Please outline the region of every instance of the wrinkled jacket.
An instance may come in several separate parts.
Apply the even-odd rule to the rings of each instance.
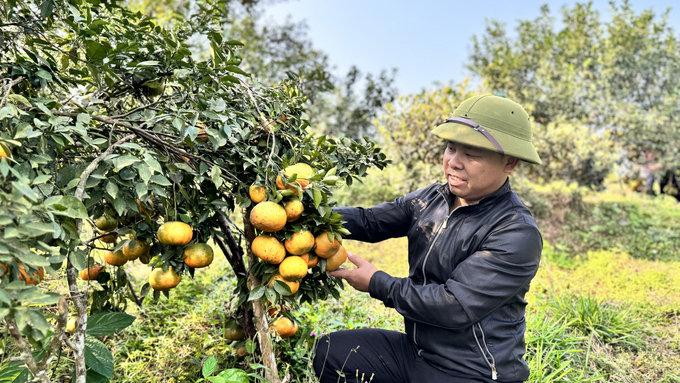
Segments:
[[[480,376],[504,382],[525,381],[529,376],[529,368],[523,357],[525,350],[525,295],[538,268],[542,245],[541,235],[531,214],[511,189],[508,180],[500,189],[475,204],[452,209],[454,198],[447,185],[437,183],[399,198],[393,202],[380,204],[370,209],[356,208],[337,208],[338,212],[344,215],[345,227],[353,234],[347,238],[370,242],[376,242],[391,238],[408,236],[409,278],[395,278],[380,270],[370,279],[369,295],[384,302],[385,306],[394,308],[404,317],[406,333],[427,362],[453,375]]]

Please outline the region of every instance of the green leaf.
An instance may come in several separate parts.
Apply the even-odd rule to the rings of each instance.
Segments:
[[[100,60],[104,58],[108,55],[108,51],[106,47],[96,41],[91,40],[85,42],[86,48],[86,55],[88,60]]]
[[[289,285],[282,281],[278,280],[276,280],[274,284],[274,288],[276,292],[283,296],[287,296],[292,294],[292,290],[291,290]]]
[[[19,380],[22,373],[26,373],[29,371],[25,366],[24,362],[20,361],[11,361],[3,364],[0,368],[0,383],[14,383],[25,382],[28,380]]]
[[[86,332],[88,335],[98,337],[113,334],[124,329],[132,324],[136,318],[136,317],[130,315],[122,312],[108,312],[94,315],[88,319]]]
[[[250,74],[235,66],[228,65],[226,68],[228,71],[240,74],[246,76],[250,76]]]
[[[214,165],[211,170],[211,179],[215,185],[215,186],[219,188],[220,187],[222,183],[221,172],[220,168],[215,165]]]
[[[322,201],[322,196],[321,191],[315,188],[313,189],[312,189],[314,205],[317,210]]]
[[[115,168],[120,171],[122,169],[128,166],[140,161],[137,157],[130,155],[125,155],[117,157],[113,161]]]
[[[46,258],[43,256],[33,252],[23,252],[19,257],[20,261],[24,263],[33,266],[50,266],[50,265]]]
[[[113,198],[115,199],[117,197],[118,191],[119,190],[117,184],[113,182],[108,182],[106,186],[106,190],[109,195]]]
[[[161,174],[163,174],[162,168],[159,162],[154,158],[148,154],[144,153],[144,160],[147,165],[152,169],[157,172]]]
[[[148,165],[144,163],[139,165],[138,169],[138,173],[141,179],[146,183],[148,183],[152,175],[152,173]]]
[[[39,304],[50,305],[58,303],[62,296],[62,295],[55,293],[47,292],[43,293],[36,286],[31,286],[21,291],[17,299],[18,301],[29,304]]]
[[[11,305],[11,299],[3,289],[0,289],[0,301],[7,304],[7,305]]]
[[[172,184],[167,178],[161,175],[153,175],[150,177],[150,181],[159,185],[164,186],[171,186]]]
[[[0,320],[4,319],[7,315],[9,315],[11,311],[10,308],[0,308]],[[0,383],[2,382],[2,379],[0,377]]]
[[[121,197],[117,198],[113,201],[114,208],[120,217],[124,214],[126,206],[127,206],[125,201],[124,198]]]
[[[30,186],[23,183],[17,181],[13,181],[12,184],[14,187],[16,189],[27,198],[32,201],[34,202],[38,202],[39,196],[34,192]]]
[[[73,196],[66,196],[60,196],[52,197],[44,202],[47,205],[51,205],[55,208],[51,210],[53,214],[65,216],[76,219],[87,219],[89,216],[83,203],[77,198]]]
[[[261,285],[260,285],[251,290],[249,296],[248,301],[252,301],[260,298],[264,295],[265,291],[265,287]]]
[[[50,175],[41,175],[37,177],[32,181],[32,185],[36,185],[44,183],[53,177]]]
[[[204,378],[206,378],[213,374],[217,365],[217,362],[215,357],[214,356],[210,356],[204,363],[203,367],[202,368],[202,374]]]
[[[112,378],[114,370],[113,357],[110,352],[103,343],[96,339],[89,336],[85,338],[85,359],[87,368],[107,378]],[[88,328],[89,326],[89,320],[88,322]]]
[[[77,249],[69,253],[69,258],[73,266],[79,271],[83,270],[87,268],[87,257],[86,252],[80,249]]]
[[[224,379],[225,383],[249,383],[248,374],[244,371],[240,369],[236,369],[232,368],[233,369],[228,369],[221,372],[218,376]]]

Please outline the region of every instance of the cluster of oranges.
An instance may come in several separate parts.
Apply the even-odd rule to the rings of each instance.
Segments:
[[[158,241],[163,245],[184,247],[182,254],[182,261],[191,268],[201,268],[209,266],[213,262],[214,254],[212,249],[207,243],[197,243],[187,246],[193,240],[193,228],[184,222],[172,221],[161,225],[157,232]],[[122,266],[128,262],[139,259],[142,264],[149,264],[151,245],[144,240],[131,236],[120,249],[115,251],[108,250],[103,253],[103,260],[108,264],[114,266]],[[169,290],[177,286],[181,281],[182,277],[171,267],[169,268],[155,268],[150,274],[148,282],[153,289],[160,291]],[[117,235],[111,231],[116,229],[118,225],[118,220],[107,212],[95,220],[95,226],[105,234],[100,238],[103,242],[112,243],[116,243]],[[82,270],[79,274],[82,280],[96,280],[100,272],[104,270],[104,265],[94,265]],[[111,242],[103,239],[108,237],[113,237]]]
[[[315,173],[309,165],[303,163],[299,163],[288,167],[284,171],[284,175],[290,178],[290,183],[285,185],[280,175],[276,181],[277,189],[283,191],[290,190],[287,194],[291,197],[281,204],[271,201],[265,201],[266,195],[264,187],[259,185],[251,185],[249,192],[251,200],[256,204],[250,213],[250,221],[252,225],[263,233],[254,239],[251,245],[252,253],[269,264],[278,265],[278,272],[272,276],[268,283],[271,288],[278,279],[288,285],[292,295],[298,291],[300,284],[300,280],[308,275],[308,269],[317,265],[320,258],[326,258],[326,271],[332,271],[338,269],[347,258],[347,251],[338,240],[337,235],[323,230],[315,236],[311,231],[303,229],[281,242],[274,234],[283,230],[288,223],[294,222],[301,218],[304,208],[303,204],[299,199],[299,191],[304,190],[310,183],[309,178]],[[274,322],[273,326],[282,338],[293,336],[297,330],[297,325],[284,316]]]

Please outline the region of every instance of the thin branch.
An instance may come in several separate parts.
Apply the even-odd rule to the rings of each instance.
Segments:
[[[11,91],[12,87],[22,81],[25,77],[21,76],[16,79],[9,82],[2,100],[0,103],[0,108],[4,107],[7,99],[8,98]],[[3,82],[3,86],[5,86],[4,81]]]
[[[66,298],[62,298],[58,303],[58,316],[55,330],[55,334],[47,349],[46,354],[40,362],[38,362],[38,367],[41,369],[47,369],[56,353],[60,348],[62,338],[64,338],[65,330],[68,320],[68,307]]]
[[[13,319],[7,319],[6,317],[5,321],[10,333],[21,353],[22,360],[36,380],[46,383],[51,383],[46,373],[46,370],[41,370],[37,364],[31,353],[31,347],[28,343],[22,336]]]
[[[162,101],[165,101],[165,98],[161,97],[158,100],[148,105],[143,105],[132,110],[124,114],[111,116],[109,117],[113,119],[124,118],[138,111],[145,109],[149,109],[158,104]]]

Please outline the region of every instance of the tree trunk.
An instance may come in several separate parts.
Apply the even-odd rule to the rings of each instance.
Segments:
[[[267,369],[265,372],[265,380],[272,383],[281,383],[278,375],[278,371],[272,343],[269,334],[269,329],[267,317],[267,312],[260,298],[252,301],[254,317],[254,322],[257,332],[260,349],[262,353],[262,363]],[[249,269],[252,270],[257,258],[252,253],[250,245],[255,238],[255,230],[245,214],[243,219],[247,245],[247,254],[249,262]],[[260,278],[251,273],[248,278],[251,284],[251,289],[253,289],[261,284]]]

